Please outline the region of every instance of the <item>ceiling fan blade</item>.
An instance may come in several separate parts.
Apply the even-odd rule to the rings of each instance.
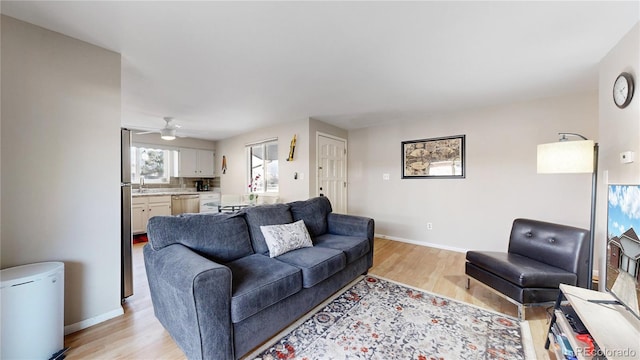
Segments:
[[[181,137],[185,137],[180,135],[176,135],[176,130],[182,127],[181,125],[172,123],[174,119],[173,117],[164,117],[165,125],[163,128],[155,130],[150,131],[146,131],[135,133],[136,135],[140,135],[156,133],[160,134],[164,140],[173,140],[176,136]],[[174,137],[170,139],[170,137]]]

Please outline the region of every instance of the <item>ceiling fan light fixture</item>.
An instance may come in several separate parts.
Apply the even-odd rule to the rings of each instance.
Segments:
[[[175,135],[176,132],[175,129],[170,129],[166,128],[161,130],[161,139],[166,140],[174,140],[176,136]]]

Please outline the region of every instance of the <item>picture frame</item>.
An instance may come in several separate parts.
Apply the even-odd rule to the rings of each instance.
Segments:
[[[461,179],[465,178],[465,135],[458,135],[446,137],[434,138],[406,141],[402,141],[402,179],[445,178],[456,179]]]

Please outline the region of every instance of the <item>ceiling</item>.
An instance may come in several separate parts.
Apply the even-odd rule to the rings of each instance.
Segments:
[[[163,116],[173,116],[182,127],[177,133],[191,137],[218,140],[273,124],[313,118],[347,129],[358,128],[449,112],[593,90],[598,86],[598,62],[640,19],[640,0],[623,2],[601,1],[538,2],[508,1],[346,2],[170,2],[1,1],[1,13],[122,54],[122,126],[150,131],[164,126]]]

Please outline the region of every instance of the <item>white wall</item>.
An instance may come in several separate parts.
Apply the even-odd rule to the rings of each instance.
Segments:
[[[370,216],[376,220],[376,233],[390,238],[461,251],[468,249],[506,251],[512,220],[523,217],[589,228],[591,175],[585,174],[559,175],[537,175],[536,170],[536,148],[538,144],[558,141],[557,132],[576,132],[592,139],[597,135],[598,96],[595,92],[564,97],[544,99],[504,106],[423,118],[391,125],[349,131],[349,213]],[[466,179],[401,179],[401,141],[448,136],[466,134]],[[390,180],[384,182],[382,173],[390,173]],[[427,230],[427,221],[433,224],[433,230]]]
[[[120,302],[120,192],[119,184],[120,154],[120,55],[97,47],[2,15],[1,22],[2,101],[1,146],[2,175],[1,186],[1,268],[42,261],[61,261],[65,263],[65,325],[81,326],[122,313]]]
[[[216,166],[215,171],[220,177],[221,194],[246,194],[248,189],[249,179],[245,145],[267,139],[278,138],[279,178],[279,196],[281,202],[287,202],[309,198],[309,151],[308,146],[309,120],[300,120],[254,131],[217,142],[216,147],[215,162]],[[293,162],[285,161],[289,153],[290,142],[295,133],[297,137],[297,142]],[[227,169],[226,174],[221,174],[220,169],[223,155],[227,158]],[[294,179],[294,172],[299,174],[298,179]]]
[[[161,139],[159,134],[155,133],[138,135],[137,132],[145,132],[142,130],[138,130],[132,129],[132,142],[136,144],[150,144],[159,145],[163,148],[177,148],[181,147],[186,148],[191,148],[209,150],[215,150],[215,142],[201,139],[189,138],[176,137],[176,139],[170,141]]]
[[[347,139],[347,131],[315,119],[307,119],[294,121],[271,127],[257,130],[231,138],[216,142],[216,175],[220,174],[221,180],[221,193],[226,194],[246,194],[248,187],[248,171],[246,167],[246,158],[245,145],[266,139],[278,138],[280,189],[280,202],[287,202],[306,199],[317,196],[316,180],[316,134],[319,132]],[[297,138],[293,162],[285,161],[289,153],[291,139],[295,133]],[[219,171],[223,154],[227,159],[228,171],[224,175]],[[294,173],[298,173],[298,178],[294,179]]]
[[[600,151],[598,199],[596,234],[596,257],[599,261],[600,268],[604,268],[606,252],[607,217],[607,184],[640,184],[640,21],[627,34],[601,61],[599,69],[599,133]],[[635,95],[626,109],[618,109],[612,101],[612,87],[616,77],[622,72],[628,72],[632,74],[635,80]],[[634,151],[636,156],[633,164],[622,164],[619,160],[619,154],[625,151]],[[600,282],[600,286],[604,286],[604,282]]]

